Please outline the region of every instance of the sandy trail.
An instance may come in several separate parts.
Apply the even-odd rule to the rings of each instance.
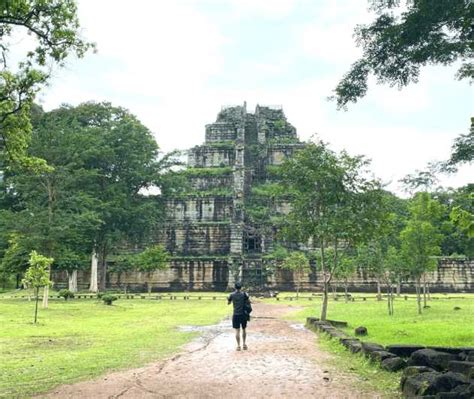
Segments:
[[[287,306],[279,306],[257,303],[254,306],[253,318],[248,327],[248,351],[235,352],[235,341],[229,319],[225,320],[219,325],[201,328],[202,336],[183,348],[182,352],[169,359],[140,368],[112,373],[95,380],[60,386],[48,394],[37,396],[43,398],[92,398],[96,399],[109,398],[293,398],[380,398],[377,393],[366,391],[356,386],[356,377],[342,373],[327,365],[330,355],[318,348],[316,335],[300,326],[278,318],[293,309]]]

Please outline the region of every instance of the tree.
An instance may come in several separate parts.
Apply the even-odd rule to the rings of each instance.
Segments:
[[[296,297],[299,298],[299,293],[301,286],[301,280],[305,273],[307,273],[310,271],[310,267],[308,259],[304,253],[296,251],[294,251],[289,253],[289,254],[283,261],[280,267],[284,269],[292,271],[294,276],[296,277],[297,285],[297,293]]]
[[[19,288],[22,276],[28,268],[29,256],[27,249],[24,246],[22,242],[22,238],[19,234],[11,233],[8,242],[8,246],[4,253],[0,266],[0,273],[6,280],[6,276],[14,275],[16,279],[16,288]]]
[[[357,262],[356,257],[351,254],[352,253],[348,253],[340,259],[339,266],[335,271],[335,278],[343,281],[344,289],[345,302],[347,303],[349,300],[348,284],[350,279],[353,277],[357,269]]]
[[[23,280],[23,284],[28,287],[31,287],[35,289],[35,308],[34,323],[36,324],[37,320],[37,316],[39,295],[39,289],[43,287],[48,287],[52,285],[52,283],[49,279],[49,269],[54,259],[43,256],[39,254],[35,251],[31,251],[29,263],[30,265],[26,272]]]
[[[380,182],[366,178],[365,170],[368,163],[363,157],[352,157],[344,152],[337,154],[332,151],[322,142],[308,144],[292,158],[286,160],[281,167],[281,173],[284,185],[293,192],[292,208],[288,216],[282,233],[298,242],[311,242],[312,246],[320,249],[320,269],[323,275],[323,301],[321,311],[321,319],[326,320],[328,300],[328,287],[339,265],[340,257],[355,243],[367,236],[378,222],[378,214],[381,202]],[[329,265],[326,252],[327,248],[332,248],[332,261]]]
[[[139,254],[134,257],[136,258],[131,261],[135,264],[136,269],[139,271],[145,272],[148,280],[146,283],[147,285],[149,295],[151,295],[152,285],[150,279],[153,272],[157,270],[162,270],[169,267],[169,255],[165,249],[162,245],[154,245],[156,246],[149,247]]]
[[[462,134],[456,138],[452,146],[450,159],[443,165],[445,171],[452,172],[456,172],[459,165],[471,163],[474,159],[474,118],[471,118],[471,127],[470,132],[466,134]]]
[[[29,157],[26,152],[31,132],[31,126],[29,112],[36,94],[47,82],[51,74],[53,64],[63,66],[68,55],[73,54],[81,58],[94,45],[80,38],[76,3],[72,0],[1,0],[0,5],[0,49],[2,57],[0,76],[0,151],[5,152],[10,160],[21,165],[39,170],[45,168],[45,162],[37,158]],[[24,54],[15,53],[14,58],[21,58],[17,66],[11,65],[10,49],[20,35],[29,35],[33,44]],[[9,42],[10,37],[16,39]]]
[[[433,257],[440,254],[440,244],[442,237],[441,235],[433,224],[439,218],[442,213],[442,205],[438,202],[432,199],[428,193],[418,193],[414,198],[410,206],[410,210],[411,216],[406,226],[400,235],[401,243],[401,251],[409,269],[410,273],[415,279],[418,309],[418,313],[421,314],[421,280],[422,276],[426,276],[426,272],[433,270],[436,266],[437,260]],[[426,307],[426,279],[424,279],[424,299]]]
[[[359,245],[357,249],[357,261],[360,266],[376,277],[377,283],[377,300],[380,301],[382,300],[381,283],[384,278],[385,270],[384,258],[383,249],[380,241],[376,240],[370,240],[370,242]]]
[[[363,48],[363,56],[351,65],[351,69],[344,76],[335,89],[335,97],[338,108],[345,108],[349,102],[355,103],[366,94],[368,87],[368,76],[373,73],[379,83],[384,83],[401,88],[418,81],[420,68],[428,64],[450,65],[459,60],[461,65],[457,73],[457,79],[474,79],[472,39],[472,16],[474,12],[474,3],[469,0],[422,0],[401,2],[398,0],[371,0],[372,8],[378,15],[374,22],[368,25],[357,25],[354,35],[357,45]],[[400,12],[401,3],[405,6]]]

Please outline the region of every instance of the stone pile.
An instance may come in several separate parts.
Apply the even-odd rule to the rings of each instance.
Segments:
[[[401,389],[404,397],[408,398],[443,399],[451,398],[462,399],[474,399],[474,347],[457,348],[449,347],[428,347],[417,345],[390,345],[385,347],[376,343],[364,342],[345,333],[336,327],[347,327],[346,322],[321,321],[316,318],[307,318],[307,325],[336,339],[352,353],[361,353],[373,361],[379,364],[382,369],[392,372],[403,370],[401,381]]]

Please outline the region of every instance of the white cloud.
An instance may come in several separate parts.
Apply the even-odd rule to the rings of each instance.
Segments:
[[[204,9],[200,1],[137,1],[132,3],[122,0],[79,0],[79,10],[85,36],[97,41],[99,53],[72,63],[52,81],[52,86],[43,94],[45,106],[49,109],[65,102],[74,104],[88,100],[106,100],[128,108],[155,133],[159,144],[165,150],[189,148],[204,141],[204,125],[213,122],[221,105],[249,102],[248,109],[252,110],[255,104],[282,104],[291,124],[296,126],[301,137],[307,139],[316,132],[337,149],[345,148],[352,154],[364,154],[373,159],[374,172],[385,180],[397,180],[417,168],[422,169],[429,160],[447,159],[454,132],[438,131],[434,141],[430,131],[411,122],[413,117],[433,106],[432,88],[439,83],[451,88],[452,76],[440,76],[431,70],[421,82],[400,92],[395,89],[371,84],[368,96],[347,112],[336,113],[334,104],[326,101],[341,75],[357,55],[352,36],[352,27],[368,18],[365,6],[351,0],[319,2],[316,9],[312,1],[250,1],[230,0],[226,3],[233,10],[233,14],[223,14],[218,18]],[[291,47],[281,47],[282,58],[278,62],[236,53],[241,73],[231,75],[225,70],[226,54],[230,44],[240,42],[239,32],[229,37],[224,34],[226,26],[242,18],[255,18],[255,24],[267,19],[278,19],[280,24],[297,9],[314,13],[314,23],[300,25],[296,23],[285,26],[292,39]],[[317,65],[322,59],[325,65],[324,74],[316,67],[313,79],[298,78],[292,68],[300,60],[310,60]],[[265,77],[265,84],[248,84],[248,73],[258,77]],[[384,121],[383,116],[403,118],[395,127]],[[454,183],[469,181],[469,174],[464,172],[463,178]],[[293,83],[280,83],[287,76]]]

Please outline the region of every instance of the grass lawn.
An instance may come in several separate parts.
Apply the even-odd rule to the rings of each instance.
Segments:
[[[0,398],[26,397],[33,394],[46,391],[59,384],[85,379],[89,379],[109,370],[134,367],[169,355],[193,337],[192,333],[177,332],[176,327],[180,325],[203,325],[216,323],[231,311],[222,300],[158,301],[137,299],[116,301],[113,306],[107,306],[95,300],[76,300],[66,302],[62,300],[51,300],[49,309],[39,309],[39,321],[37,325],[32,324],[34,307],[34,301],[0,299]]]
[[[345,330],[349,334],[353,334],[355,328],[362,325],[367,327],[369,334],[365,340],[385,345],[392,344],[411,344],[447,346],[474,346],[474,295],[464,294],[466,295],[449,296],[451,300],[439,295],[432,295],[437,298],[428,302],[430,308],[424,309],[423,314],[418,316],[415,299],[411,296],[406,300],[402,297],[396,299],[394,306],[395,312],[394,316],[388,316],[386,301],[376,301],[373,296],[365,301],[359,300],[352,302],[345,303],[343,299],[336,301],[330,300],[328,307],[328,319],[348,321],[349,327]],[[302,311],[295,313],[291,317],[296,320],[304,321],[309,316],[319,317],[321,301],[318,297],[310,301],[306,298],[301,298],[297,301],[280,300],[276,303],[288,303],[305,307]],[[456,312],[453,307],[461,307]],[[268,299],[269,303],[276,300]]]

